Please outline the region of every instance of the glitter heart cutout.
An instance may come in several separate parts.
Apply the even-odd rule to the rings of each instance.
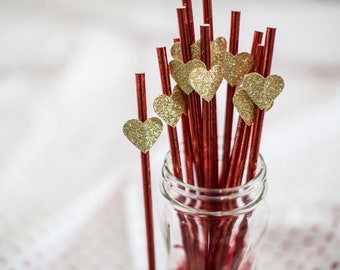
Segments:
[[[246,74],[251,70],[254,64],[253,57],[249,53],[243,52],[236,55],[235,56],[230,53],[226,52],[219,52],[213,62],[214,64],[222,65],[224,72],[224,77],[228,83],[232,86],[234,86],[241,81]]]
[[[211,62],[213,63],[219,52],[225,52],[227,48],[227,42],[225,38],[223,37],[217,37],[214,41],[210,42]],[[192,45],[191,46],[191,53],[192,59],[201,59],[201,47],[200,40],[198,40]]]
[[[189,83],[201,97],[208,102],[212,100],[223,79],[223,70],[221,66],[217,65],[212,67],[209,71],[204,68],[197,68],[193,70],[190,74],[189,79]]]
[[[186,111],[186,95],[179,87],[175,87],[173,93],[170,97],[165,95],[161,95],[157,97],[156,98],[153,103],[153,107],[158,116],[164,120],[167,124],[173,127],[175,127],[177,124],[181,115]]]
[[[180,42],[175,42],[172,46],[170,50],[170,53],[173,58],[173,59],[177,60],[182,61],[182,57],[181,46]]]
[[[128,120],[123,127],[123,133],[138,149],[144,153],[148,152],[149,150],[157,140],[160,135],[162,131],[163,125],[161,120],[156,117],[153,117],[148,119],[144,122],[139,121],[135,119]]]
[[[280,94],[284,87],[284,81],[280,76],[276,75],[271,75],[265,78],[257,73],[253,72],[245,76],[244,80],[242,85],[249,96],[257,106],[261,109],[266,109],[266,110],[270,109],[275,98]]]
[[[244,121],[247,125],[251,125],[255,120],[255,112],[256,106],[245,90],[244,87],[239,87],[235,92],[233,98],[233,103],[238,112],[240,116]]]
[[[216,53],[226,51],[227,47],[227,40],[223,37],[217,37],[211,44],[211,50]]]
[[[190,48],[191,52],[191,55],[192,59],[201,59],[201,49],[200,40],[198,40],[193,44],[192,44]]]
[[[173,90],[172,97],[171,95],[172,99],[176,102],[176,104],[180,106],[182,110],[182,113],[187,114],[187,96],[183,90],[178,86],[176,85]]]
[[[205,68],[205,64],[201,61],[196,59],[190,61],[185,64],[178,60],[174,60],[170,61],[169,66],[170,73],[172,77],[176,82],[177,84],[186,94],[189,94],[194,90],[188,82],[190,73],[195,69],[200,67]]]

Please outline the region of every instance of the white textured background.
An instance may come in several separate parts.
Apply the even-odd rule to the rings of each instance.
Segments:
[[[181,1],[83,0],[56,1],[30,0],[0,0],[0,270],[62,270],[147,269],[144,242],[144,228],[139,160],[139,153],[124,137],[121,130],[126,119],[137,118],[134,79],[134,72],[146,72],[150,116],[155,114],[151,110],[152,99],[161,93],[156,53],[156,46],[170,46],[173,38],[177,36],[177,22],[175,9]],[[214,0],[215,36],[229,36],[229,23],[230,9],[242,10],[240,50],[249,51],[254,30],[264,31],[267,26],[277,27],[277,36],[272,72],[284,76],[286,87],[266,117],[261,150],[268,166],[270,221],[259,263],[259,269],[340,269],[340,58],[340,1],[228,1]],[[151,152],[155,187],[159,177],[161,160],[167,148],[165,132]],[[201,23],[200,2],[194,1],[197,27]],[[157,247],[161,250],[162,244],[157,235]],[[159,270],[163,266],[159,255]]]

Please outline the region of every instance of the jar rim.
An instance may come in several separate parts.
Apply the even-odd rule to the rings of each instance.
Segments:
[[[195,185],[189,184],[179,179],[173,174],[173,170],[171,170],[169,166],[169,162],[171,161],[170,151],[168,151],[164,158],[163,167],[166,171],[171,177],[171,181],[173,181],[178,185],[193,191],[207,193],[232,193],[242,188],[246,189],[251,186],[260,179],[260,180],[264,181],[266,179],[267,169],[266,165],[264,161],[263,156],[259,153],[257,173],[256,173],[255,177],[243,184],[235,187],[217,188],[212,188],[200,187]],[[163,176],[164,178],[164,172],[162,172]]]

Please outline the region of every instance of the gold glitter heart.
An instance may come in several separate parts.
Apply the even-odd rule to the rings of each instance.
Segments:
[[[173,59],[177,60],[182,61],[182,57],[181,46],[180,42],[175,42],[172,46],[170,50],[170,53],[173,58]]]
[[[220,52],[226,52],[227,48],[227,42],[225,38],[223,37],[218,37],[212,42],[210,46],[211,50],[211,62],[214,63],[216,58]],[[214,65],[216,64],[211,64]]]
[[[218,64],[222,66],[224,70],[224,77],[231,86],[234,86],[241,81],[246,74],[250,71],[254,64],[254,62],[253,58],[249,53],[243,52],[236,55],[235,56],[230,53],[226,52],[219,52],[213,62],[214,64]]]
[[[172,99],[176,102],[176,104],[180,106],[182,110],[182,113],[187,114],[187,96],[183,90],[178,86],[176,85],[173,90],[172,97],[171,95]]]
[[[197,68],[193,70],[190,74],[189,79],[189,83],[202,98],[209,102],[213,98],[223,79],[223,70],[221,66],[218,65],[214,66],[208,71],[207,72],[206,68]]]
[[[149,150],[157,140],[160,135],[162,131],[163,125],[161,120],[156,117],[152,117],[144,122],[139,121],[135,119],[128,120],[123,127],[123,133],[138,149],[144,153],[148,152]]]
[[[170,61],[169,66],[170,73],[172,77],[176,82],[179,87],[187,94],[191,93],[193,89],[189,83],[188,80],[190,73],[196,68],[201,67],[205,68],[205,64],[201,61],[196,59],[190,61],[185,64],[178,60],[174,60]]]
[[[242,85],[249,96],[257,106],[261,109],[266,109],[266,110],[270,109],[275,98],[280,94],[284,87],[284,81],[280,76],[276,75],[271,75],[265,78],[257,73],[253,72],[245,76],[244,80]]]
[[[201,57],[201,49],[200,40],[198,40],[193,44],[192,44],[190,48],[191,50],[191,58],[194,59],[199,59],[200,61]]]
[[[244,120],[247,125],[251,125],[255,120],[255,112],[256,106],[245,90],[244,87],[239,87],[235,92],[233,98],[233,103],[235,107],[239,113],[240,117]]]
[[[227,42],[225,38],[223,37],[219,37],[210,43],[211,58],[211,62],[213,63],[219,52],[225,52],[227,48]],[[197,40],[191,47],[191,53],[192,59],[201,59],[201,49],[200,40]]]
[[[154,110],[158,115],[161,118],[169,125],[173,127],[175,127],[177,124],[181,115],[186,109],[186,95],[179,87],[175,87],[174,91],[171,97],[165,95],[161,95],[156,98],[153,103],[153,106]]]

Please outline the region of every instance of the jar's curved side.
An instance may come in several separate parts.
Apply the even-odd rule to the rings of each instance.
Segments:
[[[215,216],[232,215],[237,215],[251,212],[256,205],[264,198],[267,189],[266,172],[264,161],[261,161],[262,170],[258,177],[239,187],[219,189],[211,189],[194,187],[179,180],[167,172],[162,171],[161,192],[166,200],[167,199],[178,211],[182,211],[188,213],[193,213],[197,215],[211,215]]]
[[[267,190],[266,169],[264,161],[261,156],[260,168],[256,178],[239,187],[228,189],[209,189],[191,186],[176,178],[172,174],[169,156],[163,167],[160,189],[166,210],[162,211],[163,217],[162,228],[168,254],[168,267],[172,270],[198,270],[213,269],[228,270],[232,269],[253,270],[257,253],[259,249],[259,244],[266,227],[266,219],[262,213],[265,209],[264,198]]]
[[[265,233],[267,228],[269,215],[268,212],[268,207],[265,201],[262,201],[260,205],[256,209],[252,215],[249,219],[249,228],[247,237],[246,242],[249,243],[246,247],[241,265],[246,269],[250,269],[246,266],[252,265],[250,266],[256,266],[258,255],[261,249],[262,239]],[[240,269],[243,270],[243,268]]]
[[[236,215],[214,216],[197,215],[193,213],[189,213],[177,211],[169,201],[165,200],[164,202],[168,211],[163,211],[165,218],[162,228],[164,239],[167,247],[168,261],[171,270],[185,269],[192,270],[196,270],[206,263],[202,258],[209,258],[210,263],[219,268],[202,268],[202,270],[207,269],[219,269],[228,270],[232,269],[251,270],[256,262],[256,258],[260,248],[261,239],[265,231],[268,217],[266,204],[262,200],[256,209],[251,213]],[[208,232],[209,236],[209,247],[215,251],[207,254],[203,247],[206,245],[207,238],[204,234]],[[185,262],[189,260],[191,263],[191,268],[187,266]],[[246,220],[245,225],[247,226],[242,225],[243,220]],[[180,268],[181,265],[186,265],[185,268]],[[237,268],[232,267],[237,264]]]

